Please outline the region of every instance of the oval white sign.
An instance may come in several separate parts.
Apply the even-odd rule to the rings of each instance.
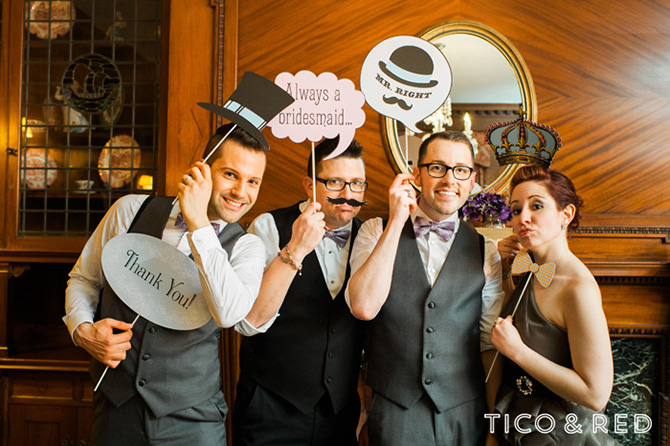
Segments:
[[[129,233],[116,236],[105,245],[102,255],[102,268],[108,283],[123,302],[144,318],[160,326],[177,330],[190,330],[200,328],[212,318],[203,295],[197,268],[192,260],[180,251],[155,237],[136,233]]]

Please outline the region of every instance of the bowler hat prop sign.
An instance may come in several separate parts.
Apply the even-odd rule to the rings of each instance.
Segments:
[[[379,66],[384,73],[397,81],[410,86],[422,88],[428,88],[433,87],[438,84],[438,80],[432,78],[434,65],[430,55],[420,47],[408,45],[396,48],[390,56],[388,61],[379,60]]]
[[[269,150],[269,144],[261,131],[266,125],[271,120],[280,112],[294,101],[293,97],[273,82],[253,72],[245,72],[237,88],[223,106],[199,102],[198,105],[209,111],[225,118],[241,127]]]

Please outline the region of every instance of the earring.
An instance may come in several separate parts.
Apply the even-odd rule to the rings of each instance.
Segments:
[[[566,225],[565,223],[561,225],[561,230],[566,230],[567,227],[567,223]]]

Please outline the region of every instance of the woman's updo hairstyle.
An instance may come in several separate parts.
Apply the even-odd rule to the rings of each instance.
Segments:
[[[518,169],[511,181],[510,188],[512,192],[520,184],[524,182],[531,181],[537,182],[545,186],[552,198],[556,201],[559,211],[571,204],[575,206],[575,212],[574,217],[568,226],[568,232],[578,229],[581,216],[580,210],[583,205],[583,200],[577,193],[574,185],[572,181],[560,171],[548,168],[544,168],[537,165],[526,165]]]

